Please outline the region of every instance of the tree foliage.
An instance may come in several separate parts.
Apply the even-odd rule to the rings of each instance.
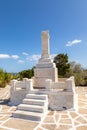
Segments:
[[[75,78],[75,82],[76,86],[87,86],[87,70],[82,67],[80,63],[76,63],[75,61],[71,62],[70,63],[70,67],[72,71],[72,75],[73,74]]]
[[[24,70],[18,73],[20,79],[22,80],[24,78],[30,78],[34,76],[34,66],[32,69]]]
[[[10,82],[11,78],[11,74],[10,74],[6,72],[1,69],[0,70],[0,87],[4,87]]]
[[[74,61],[70,62],[70,68],[73,72],[74,74],[74,72],[77,73],[83,72],[83,69],[80,63],[75,63],[77,62]]]
[[[67,77],[74,76],[75,78],[75,82],[76,86],[87,86],[87,70],[82,67],[80,63],[76,63],[75,61],[69,62],[68,61],[68,55],[66,54],[58,54],[58,55],[54,57],[54,61],[56,64],[57,69],[58,67],[58,73],[59,77]]]
[[[59,76],[66,77],[70,70],[70,64],[68,62],[68,55],[66,54],[58,54],[58,55],[54,57],[54,63],[55,63],[58,70],[58,72]]]

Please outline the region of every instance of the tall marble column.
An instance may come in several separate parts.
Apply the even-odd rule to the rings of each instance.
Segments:
[[[49,58],[50,52],[49,43],[50,35],[49,37],[49,32],[47,31],[43,31],[41,36],[42,40],[42,58]]]
[[[49,31],[44,31],[41,33],[42,45],[42,52],[41,57],[39,61],[42,62],[51,62],[50,51],[50,47],[49,42],[50,38]]]

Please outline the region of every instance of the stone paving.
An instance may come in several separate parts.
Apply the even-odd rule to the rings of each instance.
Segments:
[[[0,89],[0,130],[87,130],[87,87],[77,87],[76,90],[78,94],[78,111],[73,110],[57,111],[49,111],[48,114],[42,122],[35,122],[27,120],[20,119],[14,118],[12,116],[13,111],[16,109],[16,106],[12,106],[8,105],[9,91],[9,85],[8,87],[4,89]]]

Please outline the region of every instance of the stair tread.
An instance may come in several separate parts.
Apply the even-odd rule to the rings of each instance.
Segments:
[[[17,110],[12,114],[20,114],[30,116],[36,116],[40,117],[44,115],[43,113],[33,112],[21,110]]]
[[[46,100],[42,100],[38,99],[40,100],[36,99],[29,99],[27,98],[22,101],[28,101],[39,102],[46,102]]]
[[[43,95],[31,94],[27,94],[26,97],[28,99],[34,99],[43,100],[47,100],[47,95]]]
[[[25,96],[32,96],[43,97],[47,97],[47,95],[39,94],[28,94]]]
[[[23,107],[28,107],[31,108],[29,107],[36,108],[44,108],[44,106],[33,105],[25,104],[21,104],[17,106],[20,107],[20,106]]]

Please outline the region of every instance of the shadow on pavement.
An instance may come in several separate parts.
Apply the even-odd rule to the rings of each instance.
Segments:
[[[0,105],[8,105],[9,101],[10,103],[10,98],[8,99],[0,99]]]

